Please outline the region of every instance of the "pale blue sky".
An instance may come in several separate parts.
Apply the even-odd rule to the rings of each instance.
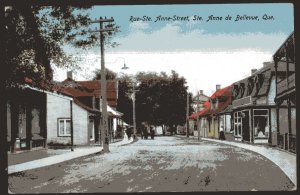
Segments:
[[[267,38],[261,36],[266,35],[271,35],[278,34],[282,36],[287,36],[293,31],[294,27],[293,4],[284,3],[271,3],[267,4],[202,4],[180,5],[141,5],[95,6],[91,12],[91,18],[108,17],[113,17],[117,25],[119,25],[122,32],[118,33],[114,39],[118,41],[122,45],[115,49],[120,51],[133,50],[137,51],[144,50],[148,51],[155,50],[163,50],[171,51],[175,49],[184,50],[194,49],[193,50],[209,48],[221,48],[234,49],[254,47],[265,50],[273,50],[274,47],[277,47],[277,42],[271,41]],[[250,38],[241,40],[235,39],[231,40],[229,45],[227,41],[219,41],[206,43],[203,39],[190,41],[183,39],[183,43],[178,40],[178,44],[167,46],[156,44],[162,42],[152,35],[167,27],[173,32],[176,31],[177,34],[188,35],[194,32],[193,37],[204,36],[206,40],[208,36],[228,35],[223,38],[228,39],[228,36],[251,35],[255,34],[260,36],[265,42],[258,39],[257,42]],[[192,17],[196,15],[202,16],[203,20],[194,22],[190,19],[189,23],[185,21],[181,22],[168,21],[154,22],[159,15],[173,17],[174,15],[181,16],[187,16]],[[235,21],[237,15],[245,15],[252,16],[258,16],[259,21]],[[129,22],[131,16],[138,17],[149,16],[153,20],[148,22]],[[219,16],[223,16],[223,21],[214,21],[206,22],[209,15]],[[125,39],[133,34],[136,36],[138,44],[131,41],[130,45]],[[262,15],[274,16],[274,20],[263,20]],[[232,21],[225,21],[224,18],[228,15],[232,16]],[[148,39],[149,43],[142,45],[143,38]],[[162,33],[162,38],[167,41],[168,37],[164,37]],[[169,42],[174,42],[172,35]],[[140,37],[142,32],[145,37]],[[152,38],[157,40],[150,40]]]
[[[121,32],[112,38],[121,45],[115,48],[105,47],[105,54],[106,67],[118,73],[125,62],[131,68],[125,73],[134,74],[140,71],[154,71],[159,72],[164,71],[170,74],[173,69],[186,78],[190,91],[194,93],[200,89],[204,90],[204,94],[211,95],[215,90],[215,84],[221,84],[222,88],[250,75],[251,69],[262,68],[263,62],[271,61],[274,53],[294,29],[293,4],[272,4],[215,4],[205,5],[201,4],[193,5],[161,5],[95,6],[91,12],[91,18],[108,17],[114,17],[116,24],[120,26]],[[77,70],[75,78],[81,80],[91,79],[94,70],[100,67],[99,45],[92,49],[87,51],[78,50],[78,54],[84,58],[80,63],[82,70]],[[153,22],[158,15],[174,17],[172,15],[183,16],[189,16],[198,15],[203,17],[203,21],[197,22],[180,22],[176,21],[162,22]],[[236,15],[245,15],[252,16],[258,16],[259,21],[241,21],[235,22]],[[149,16],[153,20],[148,22],[129,22],[131,16],[138,17]],[[222,21],[205,22],[209,15],[222,16]],[[65,70],[56,70],[56,79],[63,80],[66,76]],[[261,17],[265,14],[274,17],[274,20],[264,21]],[[232,16],[232,21],[224,21],[224,19],[228,14]]]

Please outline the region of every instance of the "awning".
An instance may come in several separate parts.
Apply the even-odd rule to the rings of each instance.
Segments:
[[[107,111],[111,113],[115,116],[120,117],[124,114],[122,113],[117,111],[112,108],[108,105],[107,106]]]

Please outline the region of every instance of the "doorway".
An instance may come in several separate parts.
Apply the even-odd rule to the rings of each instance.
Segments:
[[[250,142],[250,129],[249,110],[245,110],[243,111],[242,112],[242,136],[244,141]]]

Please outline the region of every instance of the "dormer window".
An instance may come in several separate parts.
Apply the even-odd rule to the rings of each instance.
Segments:
[[[264,79],[264,75],[263,74],[259,74],[258,77],[258,84],[259,88],[261,88],[263,84]]]
[[[234,99],[237,99],[239,92],[239,90],[238,85],[234,85],[233,91]]]
[[[245,89],[245,85],[246,84],[242,83],[240,85],[240,97],[243,97],[244,95]]]
[[[251,95],[252,92],[254,87],[254,79],[253,78],[249,78],[248,80],[247,89],[247,95]]]

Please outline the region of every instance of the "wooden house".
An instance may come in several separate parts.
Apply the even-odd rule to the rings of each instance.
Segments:
[[[273,119],[276,120],[276,125],[274,125],[276,130],[274,133],[273,145],[277,145],[281,148],[287,150],[291,152],[296,153],[296,90],[295,81],[296,77],[295,68],[295,46],[294,31],[274,54],[273,58],[275,65],[275,87],[276,117]]]

